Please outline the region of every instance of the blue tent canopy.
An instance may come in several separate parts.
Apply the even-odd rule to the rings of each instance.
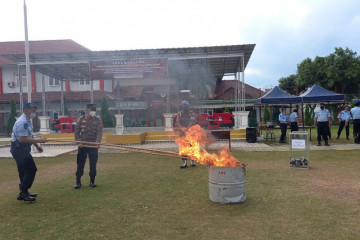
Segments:
[[[325,102],[340,101],[344,101],[345,99],[345,95],[343,94],[338,94],[327,90],[321,87],[316,84],[315,84],[305,92],[298,97],[302,99],[302,102]]]
[[[286,104],[297,103],[301,103],[301,98],[285,93],[284,91],[279,88],[280,87],[275,86],[273,89],[266,94],[260,98],[256,99],[255,102],[256,105],[267,104]]]

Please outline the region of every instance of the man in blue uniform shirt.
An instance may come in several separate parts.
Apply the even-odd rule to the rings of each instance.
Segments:
[[[340,122],[339,128],[337,134],[338,134],[337,139],[337,141],[340,137],[342,131],[345,126],[346,134],[346,140],[350,140],[349,137],[349,122],[351,115],[350,116],[349,106],[344,106],[344,110],[340,111],[339,115],[338,113],[338,118]]]
[[[36,201],[37,193],[29,193],[28,191],[31,187],[33,183],[37,169],[33,158],[31,154],[31,145],[35,146],[39,152],[43,151],[42,147],[37,144],[40,143],[44,143],[48,141],[45,139],[33,139],[33,131],[31,119],[36,117],[36,112],[37,108],[36,104],[30,102],[24,104],[23,114],[18,118],[13,127],[11,138],[11,147],[10,151],[17,164],[18,171],[20,182],[19,186],[20,192],[17,198],[19,200],[23,200],[29,202]]]
[[[287,128],[288,118],[289,120],[287,113],[286,115],[286,110],[284,107],[282,110],[282,113],[279,114],[279,118],[281,133],[280,139],[279,143],[285,143],[285,140]]]
[[[357,100],[355,103],[355,107],[350,110],[351,116],[352,114],[353,122],[353,130],[354,142],[358,144],[360,143],[359,135],[360,133],[360,100]]]
[[[317,126],[317,135],[318,145],[316,146],[321,146],[321,138],[322,136],[325,142],[325,146],[330,146],[328,143],[328,132],[331,126],[330,113],[326,108],[325,110],[325,105],[324,103],[320,103],[320,111],[316,112],[314,122],[314,126]]]
[[[291,113],[289,117],[290,121],[291,132],[296,131],[298,131],[298,118],[297,109],[295,109],[294,108],[293,113]]]

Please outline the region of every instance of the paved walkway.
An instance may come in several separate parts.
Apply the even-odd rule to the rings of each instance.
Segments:
[[[248,143],[244,141],[231,141],[231,147],[233,151],[289,151],[289,144],[277,145],[269,145],[260,142],[256,143]],[[39,154],[36,150],[32,153],[33,157],[52,157],[73,152],[76,152],[77,148],[76,145],[63,145],[45,144],[43,146],[44,152]],[[178,148],[177,144],[173,142],[152,142],[139,145],[132,145],[135,147],[150,149],[159,149],[177,152]],[[360,144],[333,144],[330,146],[319,146],[311,145],[309,150],[343,150],[360,149]],[[211,151],[218,150],[228,147],[228,141],[219,141],[215,143],[208,146],[207,149]],[[9,151],[10,149],[10,145],[0,146],[0,158],[13,157]],[[100,152],[114,152],[114,150],[100,149]]]

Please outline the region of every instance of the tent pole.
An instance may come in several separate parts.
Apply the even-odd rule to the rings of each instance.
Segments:
[[[303,131],[305,131],[305,126],[304,123],[305,125],[304,112],[304,106],[302,101],[302,115],[303,127]]]

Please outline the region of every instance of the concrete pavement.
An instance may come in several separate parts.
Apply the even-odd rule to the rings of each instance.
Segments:
[[[261,142],[253,143],[248,143],[245,141],[232,140],[231,143],[231,147],[232,151],[289,151],[289,145],[287,144],[277,145],[279,144],[269,145]],[[77,145],[51,144],[43,144],[44,153],[37,152],[36,150],[32,153],[33,157],[54,157],[63,154],[71,153],[77,151]],[[173,142],[162,142],[148,142],[144,144],[140,145],[132,145],[132,146],[141,148],[150,149],[159,149],[177,152],[178,148],[177,144]],[[343,150],[360,149],[360,144],[331,144],[331,146],[322,146],[310,145],[310,151],[315,150]],[[206,147],[211,151],[219,150],[225,148],[229,146],[229,141],[218,141]],[[10,150],[10,145],[4,145],[0,147],[0,158],[12,157]],[[118,150],[100,149],[100,152],[113,152]]]

